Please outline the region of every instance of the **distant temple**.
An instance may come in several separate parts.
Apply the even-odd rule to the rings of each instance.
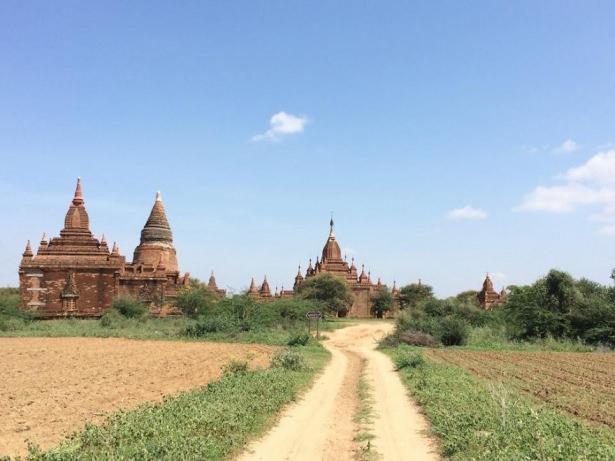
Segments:
[[[293,290],[284,290],[284,288],[272,295],[266,275],[260,289],[256,284],[253,277],[247,293],[248,296],[258,300],[266,300],[293,296],[297,291],[299,287],[304,280],[322,273],[329,273],[339,277],[346,281],[354,297],[354,301],[349,311],[341,316],[358,317],[373,317],[371,306],[373,297],[382,289],[386,289],[386,285],[382,284],[379,277],[376,283],[372,283],[370,272],[366,272],[363,264],[359,275],[353,257],[350,264],[342,257],[341,250],[335,236],[333,220],[331,218],[329,235],[323,248],[321,258],[317,257],[314,266],[311,259],[303,277],[300,266],[295,278]],[[392,291],[394,309],[398,304],[397,297],[399,293],[394,283]]]
[[[28,240],[19,268],[21,307],[40,318],[73,317],[100,317],[119,298],[129,298],[146,303],[153,315],[165,315],[178,312],[173,305],[178,289],[189,286],[189,274],[180,275],[172,233],[159,192],[141,234],[140,242],[134,251],[132,262],[127,262],[115,242],[110,250],[104,235],[99,241],[91,232],[80,180],[78,178],[74,196],[69,206],[60,235],[49,240],[44,233],[35,255]],[[379,278],[375,284],[363,265],[359,274],[353,258],[350,264],[342,254],[334,232],[334,223],[331,219],[329,234],[321,255],[312,266],[311,258],[304,277],[299,266],[292,290],[275,288],[273,294],[266,275],[260,287],[252,280],[246,296],[262,301],[293,297],[304,280],[322,273],[329,273],[343,279],[349,285],[354,301],[348,312],[339,314],[352,317],[372,317],[372,299],[382,289],[387,289]],[[218,296],[226,296],[226,291],[218,288],[213,271],[206,287]],[[392,292],[394,310],[398,307],[398,291],[394,282]]]
[[[35,255],[28,240],[19,269],[20,291],[23,309],[30,311],[37,317],[48,318],[68,316],[85,317],[98,317],[113,304],[114,299],[125,297],[142,301],[148,304],[152,313],[163,315],[170,310],[171,302],[179,288],[188,284],[189,274],[180,276],[176,252],[173,243],[172,234],[159,192],[141,235],[140,243],[135,249],[132,263],[127,263],[125,257],[121,255],[116,242],[110,251],[104,236],[99,240],[95,238],[90,230],[89,217],[85,207],[81,183],[78,179],[74,196],[68,210],[60,236],[49,239],[44,235]]]
[[[483,287],[481,291],[477,294],[478,301],[481,307],[487,310],[490,310],[502,304],[506,301],[507,294],[505,288],[502,289],[500,293],[496,292],[494,289],[493,283],[490,277],[488,273],[483,283]]]

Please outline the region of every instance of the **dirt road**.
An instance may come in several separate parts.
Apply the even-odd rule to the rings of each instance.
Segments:
[[[38,444],[45,449],[56,444],[73,431],[81,429],[87,421],[100,422],[111,410],[130,409],[145,401],[159,401],[164,396],[200,386],[218,378],[223,365],[232,359],[248,359],[252,366],[267,366],[274,347],[258,345],[153,341],[138,341],[125,339],[77,338],[0,338],[0,458],[4,455],[24,455],[27,451],[26,439]]]
[[[354,417],[358,405],[357,387],[363,363],[365,367],[364,375],[372,391],[373,403],[373,421],[370,432],[375,436],[370,447],[385,461],[407,460],[418,461],[437,460],[434,443],[423,434],[428,427],[424,418],[410,399],[389,358],[376,350],[377,340],[393,329],[393,324],[382,322],[366,322],[329,333],[324,345],[332,353],[332,359],[314,385],[299,402],[291,406],[285,411],[276,427],[261,440],[253,443],[238,460],[299,461],[334,460],[338,461],[359,459],[359,444],[353,440],[358,430]]]

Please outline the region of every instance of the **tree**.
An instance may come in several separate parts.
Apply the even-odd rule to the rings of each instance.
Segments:
[[[455,296],[456,301],[466,304],[470,304],[474,305],[479,306],[478,297],[477,299],[478,291],[474,290],[469,290],[460,293]]]
[[[408,308],[413,308],[423,301],[429,299],[433,299],[433,290],[431,286],[420,283],[412,283],[401,288],[399,296],[400,307],[403,309]]]
[[[580,300],[581,296],[579,291],[575,285],[575,281],[570,274],[558,270],[552,269],[545,278],[544,281],[548,298],[548,306],[549,310],[561,313],[570,313],[574,305]]]
[[[298,292],[299,296],[306,299],[320,302],[331,312],[339,316],[345,316],[352,305],[353,301],[353,297],[345,280],[341,278],[328,273],[324,273],[308,278],[299,285]]]
[[[377,293],[372,300],[372,313],[378,318],[384,317],[384,313],[390,310],[392,306],[393,299],[391,294],[388,289],[383,287]]]
[[[194,318],[198,317],[211,309],[215,305],[217,300],[215,295],[206,287],[195,285],[183,289],[178,292],[175,303],[180,310],[187,316]]]

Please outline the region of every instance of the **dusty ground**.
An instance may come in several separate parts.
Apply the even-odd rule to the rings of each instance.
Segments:
[[[220,376],[222,366],[232,359],[249,360],[252,366],[266,366],[274,349],[270,346],[211,343],[199,343],[91,338],[0,338],[0,456],[25,454],[27,438],[45,449],[56,444],[65,436],[83,427],[86,421],[98,422],[104,419],[104,415],[112,410],[133,408],[143,401],[159,401],[163,396],[200,386]]]
[[[435,445],[423,434],[428,426],[423,416],[410,400],[404,387],[389,358],[375,349],[377,345],[376,341],[392,329],[393,324],[381,322],[368,322],[326,334],[330,337],[324,344],[332,354],[332,359],[314,385],[298,403],[291,406],[284,412],[278,425],[261,440],[253,443],[239,459],[243,461],[254,460],[281,461],[352,460],[357,458],[357,444],[352,441],[358,429],[353,417],[357,403],[356,396],[361,367],[361,359],[366,359],[365,375],[372,389],[374,401],[374,421],[371,429],[375,436],[372,445],[383,460],[436,460]]]

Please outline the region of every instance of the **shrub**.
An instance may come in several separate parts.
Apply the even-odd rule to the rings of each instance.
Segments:
[[[216,303],[216,296],[208,289],[204,287],[193,287],[180,290],[176,298],[175,303],[180,310],[187,316],[192,318],[196,318],[207,312],[211,311]]]
[[[415,346],[432,347],[436,345],[436,340],[431,334],[411,329],[403,331],[398,334],[398,342],[401,343]]]
[[[103,315],[100,319],[100,323],[102,327],[111,329],[119,327],[123,321],[125,317],[124,317],[115,309],[108,309]]]
[[[424,365],[425,361],[421,353],[412,353],[405,351],[397,353],[394,357],[394,361],[396,368],[396,372],[405,368],[415,368],[420,367]]]
[[[118,298],[113,303],[113,309],[120,313],[120,314],[126,318],[143,318],[148,314],[148,309],[146,305],[138,301],[132,299],[126,298]]]
[[[305,359],[303,355],[297,351],[289,350],[283,350],[274,355],[271,360],[271,367],[276,368],[281,368],[292,371],[299,371],[307,369],[307,364]]]
[[[306,346],[308,343],[310,339],[310,335],[306,333],[291,333],[287,342],[288,347],[289,346]]]
[[[184,331],[184,335],[188,336],[199,337],[204,336],[208,333],[214,333],[224,331],[228,331],[232,329],[232,326],[228,320],[221,317],[215,316],[217,317],[205,318],[193,325],[188,326]]]
[[[438,336],[440,340],[445,346],[462,345],[466,342],[468,335],[468,326],[463,319],[452,317],[445,317],[440,323],[438,330]]]
[[[304,322],[306,318],[306,313],[310,311],[319,310],[324,307],[319,303],[312,300],[306,300],[294,297],[296,298],[283,298],[270,303],[268,305],[280,318],[284,319],[287,325],[294,325],[298,322]]]
[[[247,373],[249,370],[248,362],[246,361],[233,359],[222,367],[223,375],[236,374],[240,374]]]

